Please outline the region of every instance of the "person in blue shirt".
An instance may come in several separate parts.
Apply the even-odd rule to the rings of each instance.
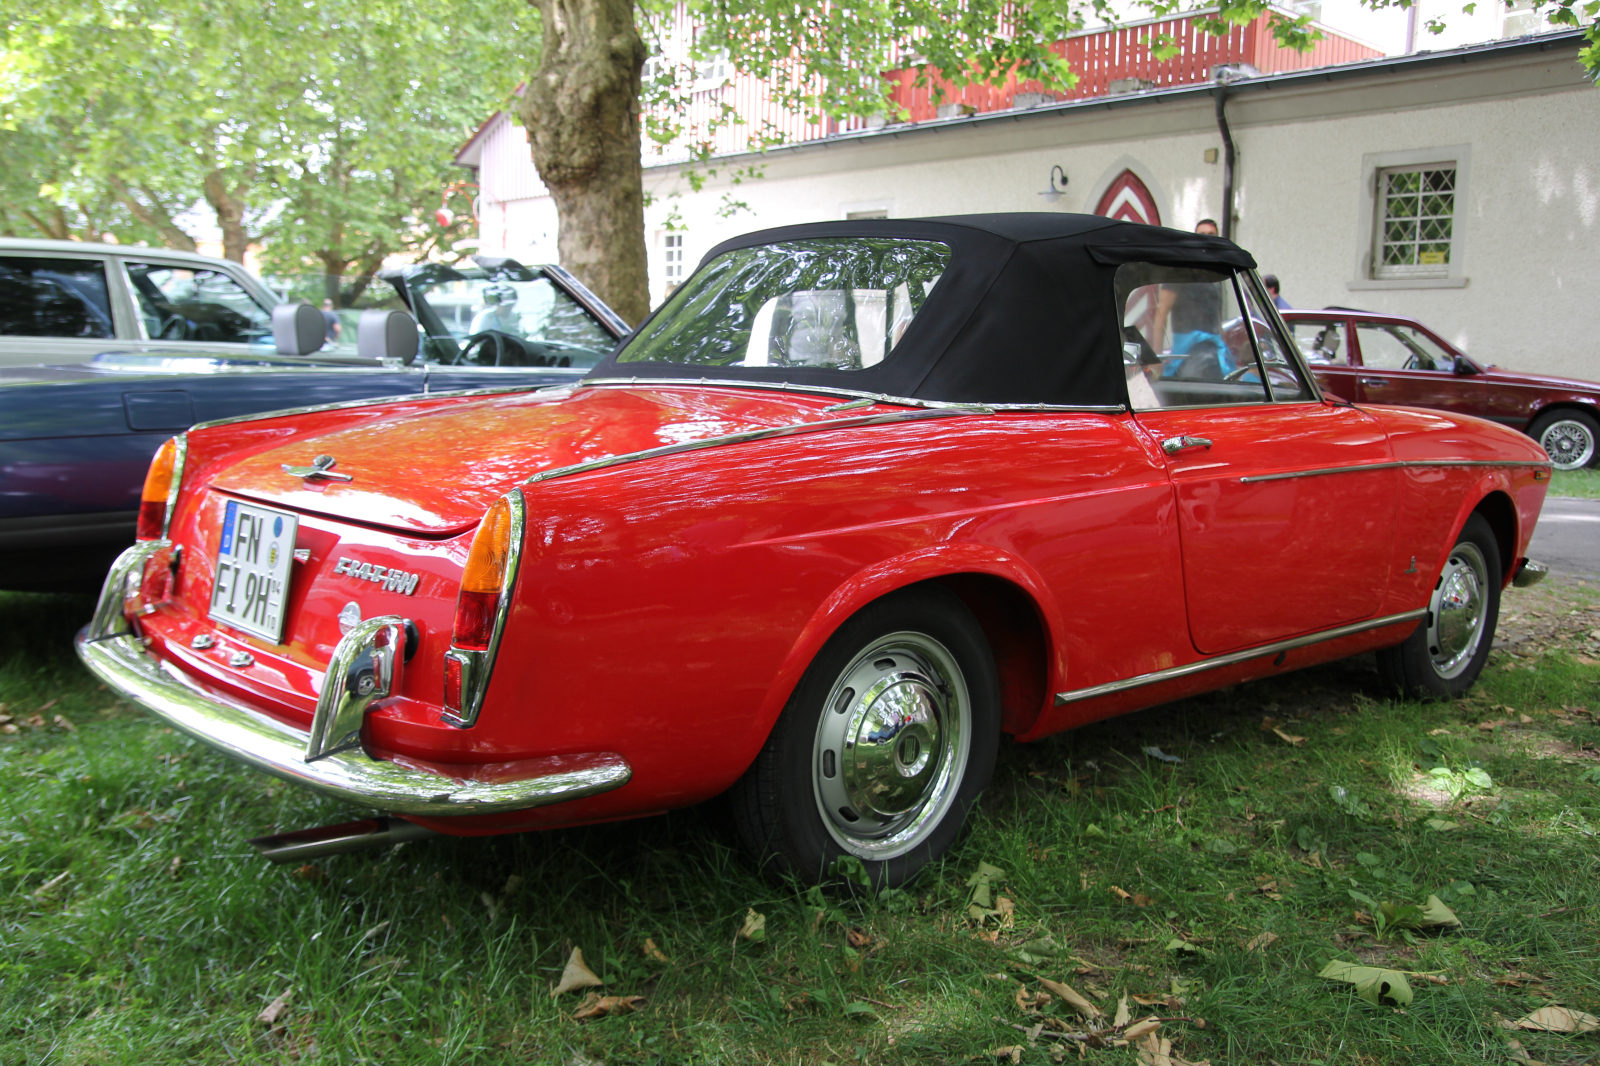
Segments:
[[[1280,294],[1280,284],[1277,275],[1268,274],[1262,277],[1262,282],[1272,298],[1274,305],[1281,310],[1293,308]]]

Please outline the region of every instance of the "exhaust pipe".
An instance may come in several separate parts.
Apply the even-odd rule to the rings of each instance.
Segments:
[[[364,850],[431,838],[444,835],[399,818],[382,817],[256,838],[248,842],[268,861],[278,864],[308,861],[315,858]]]

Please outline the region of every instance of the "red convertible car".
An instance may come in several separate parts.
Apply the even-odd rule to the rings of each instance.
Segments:
[[[1361,404],[1394,404],[1476,415],[1521,430],[1540,443],[1557,469],[1576,470],[1600,461],[1600,383],[1513,371],[1477,363],[1413,318],[1333,307],[1318,311],[1289,309],[1282,314],[1324,392]]]
[[[1491,647],[1502,587],[1542,573],[1525,555],[1549,479],[1550,460],[1523,434],[1467,416],[1355,405],[1321,396],[1242,250],[1224,240],[1087,216],[1025,214],[817,224],[754,233],[719,245],[669,301],[578,384],[349,403],[199,425],[169,442],[149,470],[137,542],[115,565],[78,652],[106,684],[201,740],[259,769],[389,816],[264,843],[279,858],[428,833],[482,835],[644,816],[731,792],[742,837],[767,869],[813,882],[852,855],[882,884],[900,884],[949,845],[987,782],[1002,738],[1026,741],[1164,701],[1377,648],[1387,679],[1408,692],[1449,697],[1472,685]]]

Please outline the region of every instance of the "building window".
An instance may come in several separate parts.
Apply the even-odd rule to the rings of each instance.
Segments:
[[[1374,278],[1440,278],[1449,277],[1456,205],[1456,168],[1454,164],[1380,169],[1376,185],[1379,198],[1375,212],[1378,221],[1372,260]]]
[[[669,233],[663,236],[665,292],[669,295],[682,283],[684,276],[684,235],[680,233]]]
[[[730,61],[726,53],[719,53],[709,58],[695,61],[695,79],[691,88],[692,93],[708,92],[722,88],[728,82],[731,71]]]

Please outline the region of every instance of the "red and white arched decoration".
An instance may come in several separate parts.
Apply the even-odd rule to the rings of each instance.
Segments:
[[[1153,196],[1142,180],[1131,170],[1125,169],[1107,188],[1095,210],[1095,214],[1119,220],[1155,225],[1161,225],[1160,213]]]

